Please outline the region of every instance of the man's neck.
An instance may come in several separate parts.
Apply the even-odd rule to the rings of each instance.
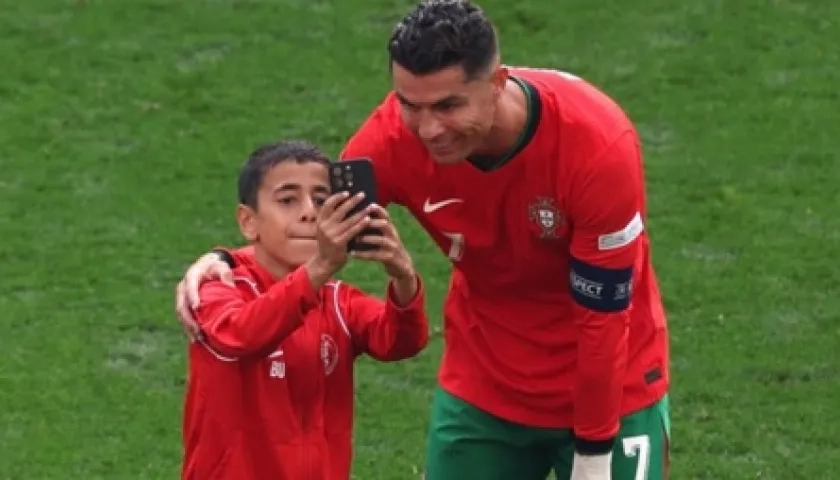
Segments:
[[[508,79],[497,106],[492,126],[485,142],[475,153],[479,155],[504,155],[512,149],[520,138],[527,124],[528,116],[528,101],[525,90],[515,81]]]

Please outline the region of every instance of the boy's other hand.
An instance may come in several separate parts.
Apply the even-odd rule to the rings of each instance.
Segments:
[[[355,251],[351,254],[356,258],[371,261],[376,261],[382,264],[389,276],[397,280],[413,278],[415,273],[411,257],[405,248],[386,209],[378,205],[371,205],[370,212],[371,219],[369,226],[380,231],[382,235],[366,235],[359,238],[359,242],[376,247],[376,249],[365,251]]]

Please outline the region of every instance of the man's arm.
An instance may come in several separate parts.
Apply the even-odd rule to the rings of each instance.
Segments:
[[[272,286],[266,293],[247,302],[236,288],[217,281],[205,283],[200,289],[201,305],[195,310],[195,316],[203,334],[200,339],[215,352],[223,356],[238,357],[260,353],[275,346],[300,326],[306,313],[318,304],[318,298],[313,283],[323,282],[318,278],[313,278],[305,265]]]
[[[639,255],[643,227],[643,183],[640,164],[640,151],[636,133],[629,130],[584,168],[575,182],[570,211],[573,231],[570,248],[570,288],[576,307],[575,321],[579,334],[577,372],[574,405],[574,430],[577,453],[584,456],[609,455],[619,429],[619,420],[628,351],[629,316],[627,310],[631,299],[633,269]]]
[[[347,322],[356,353],[364,353],[379,361],[397,361],[415,356],[427,346],[429,335],[429,326],[425,308],[425,297],[423,285],[418,274],[411,277],[399,280],[392,279],[389,283],[385,302],[353,288],[349,288],[341,303],[341,311],[347,312]]]

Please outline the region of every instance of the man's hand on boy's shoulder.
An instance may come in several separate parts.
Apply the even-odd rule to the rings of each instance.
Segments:
[[[204,255],[189,267],[184,277],[176,287],[176,312],[183,329],[189,338],[194,339],[200,334],[200,329],[193,313],[200,305],[199,289],[202,283],[209,280],[219,280],[228,286],[233,286],[233,274],[230,266],[221,259],[218,254],[212,252]]]

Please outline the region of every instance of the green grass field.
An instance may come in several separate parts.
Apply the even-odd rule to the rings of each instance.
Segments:
[[[326,146],[332,155],[389,87],[384,44],[392,26],[412,2],[391,0],[30,0],[0,0],[0,425],[0,480],[169,479],[178,477],[185,342],[174,316],[173,289],[189,262],[213,245],[240,242],[234,223],[235,175],[244,157],[257,144],[282,137],[305,137]],[[673,479],[834,479],[840,452],[840,354],[840,274],[840,155],[837,148],[840,74],[840,3],[816,0],[590,1],[582,0],[518,2],[485,0],[482,4],[499,26],[506,63],[566,69],[590,79],[622,103],[639,127],[645,141],[654,258],[664,292],[672,333],[673,375]],[[364,361],[359,367],[355,478],[366,480],[415,479],[421,467],[430,394],[442,346],[439,334],[419,359],[385,366]],[[408,217],[399,216],[403,234],[430,286],[429,306],[437,327],[449,265]],[[356,265],[343,275],[369,290],[382,291],[382,272]]]

